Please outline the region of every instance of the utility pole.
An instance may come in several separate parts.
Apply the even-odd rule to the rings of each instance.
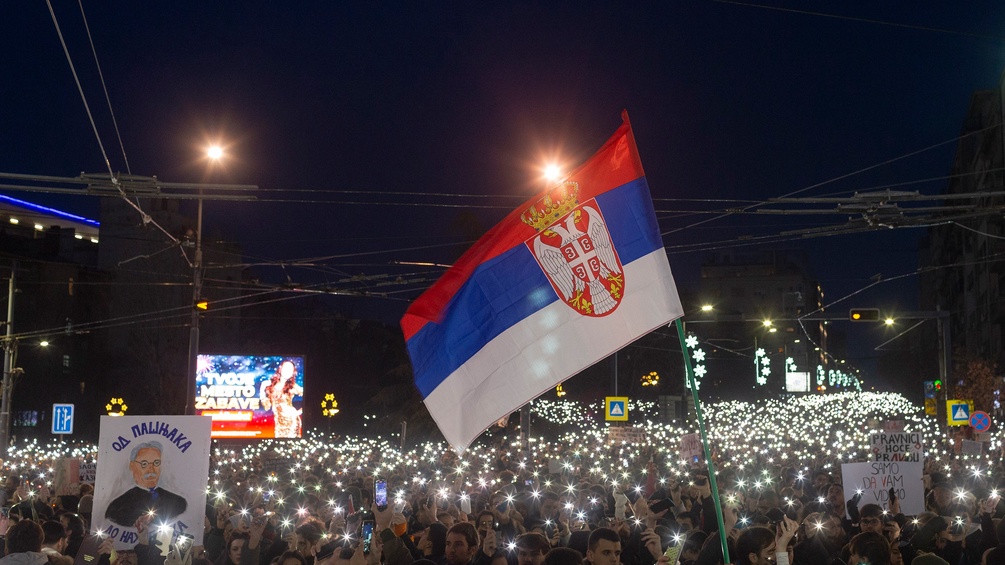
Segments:
[[[13,371],[13,366],[16,343],[13,337],[14,300],[16,280],[17,261],[13,261],[9,281],[7,317],[6,328],[6,336],[4,340],[4,360],[2,380],[2,392],[0,392],[0,458],[6,459],[9,441],[10,405],[14,378]]]
[[[203,280],[203,269],[201,243],[203,204],[204,199],[220,201],[253,201],[257,199],[253,193],[260,189],[257,185],[218,184],[212,183],[178,183],[164,182],[154,176],[116,175],[114,179],[108,173],[82,174],[77,177],[60,177],[0,172],[0,188],[9,190],[90,196],[104,196],[129,199],[143,199],[197,200],[198,212],[194,260],[192,264],[193,276],[193,297],[190,336],[185,407],[184,414],[194,414],[195,385],[194,381],[199,347],[199,315],[195,302],[200,299]],[[218,160],[223,156],[221,151],[208,155],[211,160]],[[144,224],[151,220],[150,216],[134,205],[144,217]],[[0,407],[0,429],[5,414]],[[5,364],[4,383],[8,378],[8,371]],[[17,184],[8,184],[4,181],[16,181]],[[8,335],[12,332],[8,324]],[[169,235],[173,242],[178,242]]]
[[[203,200],[200,196],[197,200],[197,223],[195,233],[195,249],[193,265],[193,298],[191,306],[192,312],[191,316],[187,380],[185,410],[185,415],[195,415],[194,401],[195,397],[195,381],[197,370],[197,360],[199,348],[200,332],[200,319],[199,308],[195,305],[201,300],[202,274],[202,263],[201,234],[203,215]]]

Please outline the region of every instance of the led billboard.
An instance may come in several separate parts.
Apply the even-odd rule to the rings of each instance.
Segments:
[[[197,360],[195,409],[197,414],[213,417],[212,438],[297,438],[302,436],[302,417],[304,376],[303,369],[304,359],[300,356],[199,355]]]

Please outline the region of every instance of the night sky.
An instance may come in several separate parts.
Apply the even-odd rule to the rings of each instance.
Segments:
[[[541,165],[550,158],[574,165],[595,150],[619,124],[621,109],[629,110],[671,261],[681,285],[694,284],[703,250],[737,245],[738,238],[845,221],[839,217],[730,216],[696,226],[710,215],[680,212],[737,207],[824,183],[800,196],[839,195],[949,174],[955,143],[833,183],[825,182],[959,136],[971,93],[995,86],[1005,64],[1005,6],[998,2],[775,3],[771,5],[843,16],[848,19],[713,1],[492,3],[166,2],[83,2],[132,173],[178,182],[256,183],[262,203],[207,203],[205,230],[240,242],[249,259],[268,263],[323,256],[326,270],[260,268],[263,277],[315,283],[344,274],[386,272],[435,278],[442,270],[389,266],[390,261],[451,262],[463,245],[541,187]],[[0,11],[0,172],[66,176],[107,170],[45,2],[7,2]],[[837,298],[864,287],[874,275],[904,274],[917,268],[917,240],[923,230],[914,229],[785,242],[806,251],[828,298]],[[77,2],[53,0],[55,11],[114,171],[126,171]],[[916,310],[916,281],[909,277],[858,296],[856,305]],[[425,284],[402,287],[394,299],[346,299],[356,316],[395,320]],[[97,217],[96,199],[22,193],[13,195]],[[217,139],[227,147],[226,168],[210,170],[200,156],[205,145]],[[946,180],[899,187],[934,194],[944,191]],[[852,353],[852,361],[872,356],[870,347]]]

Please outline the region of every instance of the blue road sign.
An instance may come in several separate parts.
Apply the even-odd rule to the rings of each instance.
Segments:
[[[74,404],[53,404],[52,431],[53,434],[73,434]]]
[[[969,421],[970,425],[976,432],[981,433],[988,431],[991,426],[991,421],[988,414],[983,411],[975,411],[971,416]]]
[[[964,426],[969,425],[972,411],[972,400],[965,400],[954,399],[946,401],[948,426]]]

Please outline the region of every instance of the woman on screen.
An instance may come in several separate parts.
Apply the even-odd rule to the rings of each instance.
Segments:
[[[260,396],[263,407],[267,410],[271,407],[274,417],[275,430],[274,437],[287,437],[296,438],[301,437],[301,416],[302,410],[296,408],[293,404],[293,398],[303,394],[302,387],[298,386],[295,379],[296,367],[292,361],[283,361],[268,383],[263,386],[260,392]]]

